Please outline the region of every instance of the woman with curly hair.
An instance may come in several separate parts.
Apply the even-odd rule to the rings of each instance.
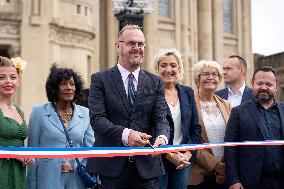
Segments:
[[[23,62],[20,58],[14,59],[18,61],[13,61],[7,58],[0,56],[0,146],[5,147],[20,147],[24,146],[24,141],[28,134],[26,123],[24,119],[23,113],[18,106],[14,105],[13,101],[13,97],[15,92],[19,85],[20,81],[20,74],[24,67]],[[28,158],[4,158],[0,160],[0,178],[1,188],[10,189],[24,189],[26,184],[26,166],[31,165],[34,161],[34,159]]]
[[[35,147],[69,147],[65,134],[64,129],[59,117],[60,116],[71,140],[74,147],[87,147],[92,145],[94,141],[93,131],[90,125],[89,118],[89,112],[87,108],[75,104],[75,102],[82,92],[83,82],[80,76],[70,68],[59,68],[53,63],[46,84],[46,92],[49,103],[34,106],[29,121],[29,133],[28,146]],[[31,166],[28,172],[28,185],[29,189],[66,189],[82,189],[84,187],[76,171],[77,163],[71,158],[56,159],[46,158],[35,161],[35,165]],[[57,109],[58,114],[56,113],[55,108]]]

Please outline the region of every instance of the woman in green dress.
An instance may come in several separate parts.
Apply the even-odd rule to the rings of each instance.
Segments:
[[[7,147],[19,147],[24,146],[24,141],[26,138],[28,133],[26,124],[23,115],[22,111],[18,107],[13,104],[13,96],[15,92],[19,85],[20,74],[24,67],[24,62],[19,58],[13,59],[11,60],[7,58],[0,56],[0,146]],[[34,159],[30,158],[22,158],[12,159],[6,158],[8,159],[0,159],[0,189],[24,189],[26,184],[26,166],[34,163]]]

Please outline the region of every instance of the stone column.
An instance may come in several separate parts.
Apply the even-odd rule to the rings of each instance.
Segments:
[[[242,49],[243,50],[242,52],[243,56],[247,62],[248,66],[247,75],[247,82],[248,84],[251,80],[254,69],[253,58],[252,52],[252,48],[251,43],[252,45],[251,32],[251,5],[250,1],[244,0],[242,0],[242,15],[243,21],[242,19],[243,26],[242,28],[243,38],[241,38],[243,46]]]
[[[103,61],[104,61],[104,66],[105,64],[106,68],[109,68],[113,66],[117,63],[117,56],[115,50],[115,42],[117,41],[117,37],[119,28],[119,25],[117,20],[115,16],[114,17],[114,12],[112,11],[113,7],[113,5],[112,1],[106,1],[106,7],[107,5],[106,12],[106,18],[103,24],[101,25],[106,25],[107,31],[105,40],[105,44],[100,45],[105,48],[105,57],[104,55],[105,60],[100,60]]]
[[[237,51],[236,53],[242,56],[243,56],[243,32],[243,28],[244,24],[241,22],[243,22],[242,7],[242,1],[235,1],[237,2],[233,2],[233,22],[234,20],[233,25],[234,26],[237,28],[235,30],[233,26],[233,30],[235,34],[236,32],[237,42]]]
[[[186,49],[187,53],[187,60],[187,64],[185,68],[185,72],[189,75],[185,77],[185,84],[195,88],[195,85],[193,81],[192,72],[192,66],[197,62],[199,58],[198,57],[198,13],[197,8],[198,0],[189,0],[191,1],[184,0],[189,4],[184,4],[184,6],[183,7],[188,14],[188,26],[187,30],[188,30],[187,34],[188,42],[188,49]]]
[[[23,13],[21,25],[21,54],[22,58],[28,62],[26,69],[22,74],[21,103],[21,107],[22,107],[26,117],[29,117],[31,110],[33,105],[41,103],[46,102],[45,82],[48,74],[51,63],[54,61],[50,55],[50,41],[49,43],[50,32],[49,23],[51,19],[51,15],[53,7],[53,1],[36,1],[41,4],[38,4],[40,11],[40,15],[37,16],[35,20],[31,19],[33,14],[32,9],[32,5],[31,1],[23,1]]]
[[[222,64],[224,57],[224,52],[223,47],[224,49],[223,40],[223,35],[224,31],[223,26],[223,0],[215,0],[211,1],[213,2],[213,59],[221,64]]]
[[[40,15],[40,3],[41,5],[40,1],[41,0],[32,0],[32,15]]]
[[[151,13],[144,14],[144,25],[143,30],[144,28],[144,33],[146,41],[145,55],[143,65],[144,68],[148,71],[155,73],[155,69],[154,65],[152,61],[158,45],[157,46],[158,36],[157,38],[158,32],[158,1],[153,1],[152,4],[154,11]]]
[[[184,75],[184,84],[188,85],[190,82],[190,77],[191,77],[189,69],[190,67],[189,57],[192,52],[189,51],[191,51],[189,37],[190,35],[188,30],[189,28],[189,15],[191,11],[190,9],[189,11],[189,1],[187,0],[182,0],[181,3],[180,10],[181,14],[178,16],[181,16],[177,19],[181,20],[181,43],[181,50],[183,57]]]
[[[187,13],[182,10],[183,7],[184,9],[183,5],[180,5],[184,2],[180,1],[174,1],[173,5],[174,7],[174,18],[175,25],[176,25],[174,30],[175,38],[176,48],[181,50],[182,48],[182,40],[186,40],[184,39],[182,39],[182,22],[183,24],[186,19],[187,21]]]
[[[212,1],[210,0],[199,0],[197,1],[198,5],[197,4],[198,12],[198,46],[199,60],[202,59],[212,59],[213,57],[213,43],[212,38],[213,40],[212,29]]]
[[[191,53],[190,51],[191,56],[191,60],[192,64],[196,63],[198,60],[199,55],[198,54],[198,13],[197,8],[198,0],[191,0],[190,2],[189,0],[190,6],[190,35]]]

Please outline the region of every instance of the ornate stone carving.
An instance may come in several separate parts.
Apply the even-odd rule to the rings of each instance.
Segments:
[[[0,20],[13,21],[20,21],[21,19],[21,15],[19,13],[5,12],[1,12],[0,16]]]
[[[50,27],[50,31],[49,36],[51,41],[62,45],[79,46],[88,48],[92,50],[94,50],[94,43],[95,33],[69,28],[64,27],[53,24],[51,24]]]
[[[20,33],[20,24],[16,22],[0,22],[0,35],[19,35]]]

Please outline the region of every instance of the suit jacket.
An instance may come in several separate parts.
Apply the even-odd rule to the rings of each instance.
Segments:
[[[240,146],[238,147],[225,147],[225,151],[226,173],[228,184],[231,185],[240,182],[245,188],[252,189],[256,189],[259,182],[262,171],[263,166],[264,150],[264,146]],[[227,125],[227,128],[225,136],[225,142],[231,142],[254,141],[260,141],[264,140],[264,138],[259,116],[256,103],[252,101],[249,101],[241,105],[232,109],[231,115]],[[277,104],[279,111],[281,123],[282,131],[282,136],[284,136],[284,103],[278,102]]]
[[[132,111],[129,107],[126,93],[121,76],[117,66],[114,67],[92,75],[89,97],[89,103],[91,124],[94,131],[96,140],[93,146],[108,147],[114,146],[118,147],[123,146],[121,139],[123,130],[127,128],[146,133],[152,135],[152,143],[158,135],[166,135],[169,139],[169,127],[166,118],[166,108],[164,96],[164,90],[162,81],[156,76],[143,70],[140,70],[139,74],[136,99]],[[89,172],[109,177],[115,177],[119,176],[123,169],[128,157],[114,157],[110,158],[97,158],[89,159],[87,166]],[[140,176],[145,179],[157,177],[164,174],[164,170],[161,159],[160,157],[153,157],[149,155],[147,156],[134,156],[133,158]]]
[[[189,87],[184,86],[179,84],[176,85],[176,86],[178,93],[180,105],[181,117],[181,121],[183,137],[182,144],[198,144],[200,140],[201,129],[200,126],[195,102],[194,98],[194,94],[193,90]],[[170,109],[167,105],[167,119],[169,123],[170,127],[170,135],[169,144],[173,144],[174,130],[174,124],[170,110]]]
[[[29,130],[28,147],[59,147],[63,148],[69,146],[65,136],[63,127],[51,103],[38,105],[33,107],[32,112],[30,116],[29,123]],[[62,159],[44,158],[40,159],[33,165],[28,167],[28,188],[31,189],[61,189],[60,183]],[[90,125],[89,116],[89,112],[87,108],[74,104],[74,110],[72,118],[67,128],[68,133],[74,147],[83,147],[81,146],[89,147],[93,144],[94,140],[94,136],[93,131]],[[84,188],[79,177],[76,171],[77,164],[75,162],[74,167],[75,172],[73,172],[75,186],[71,189],[82,189]]]
[[[195,102],[194,97],[194,92],[192,88],[177,84],[176,86],[178,93],[180,105],[181,117],[181,122],[183,137],[181,145],[182,144],[197,144],[200,142],[201,128],[199,123],[197,111]],[[167,105],[167,119],[169,123],[170,127],[170,135],[169,144],[173,145],[174,131],[174,124],[170,109]],[[169,161],[164,157],[163,158],[164,165],[167,173],[167,167],[173,166],[171,162]],[[190,160],[191,161],[196,158],[196,152],[194,149],[192,152],[191,150],[192,156]]]
[[[241,103],[247,102],[248,100],[252,99],[253,95],[252,89],[250,88],[246,85],[244,90],[242,98]],[[228,99],[228,95],[229,91],[227,87],[223,89],[216,92],[215,94],[220,97],[227,100]]]
[[[189,184],[192,185],[197,185],[203,182],[204,181],[204,177],[211,174],[219,161],[215,158],[211,149],[200,149],[202,150],[197,150],[197,157],[194,161],[192,165],[192,170],[189,176]],[[229,119],[231,107],[228,101],[223,99],[218,96],[214,95],[214,99],[222,114],[225,122],[226,124],[228,120]],[[208,138],[203,120],[202,115],[200,100],[198,96],[195,96],[195,99],[197,107],[198,112],[199,120],[201,124],[201,143],[209,143],[209,139]]]

